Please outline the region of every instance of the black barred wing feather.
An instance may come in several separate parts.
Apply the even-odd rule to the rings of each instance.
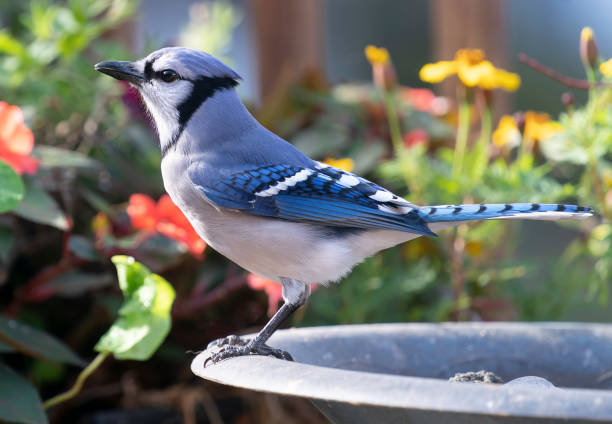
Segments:
[[[405,200],[371,182],[352,174],[324,164],[317,163],[310,168],[279,164],[243,170],[213,181],[207,184],[195,173],[190,173],[190,178],[210,202],[221,208],[237,209],[253,215],[319,224],[329,226],[374,229],[388,229],[433,235],[421,217],[418,208]]]

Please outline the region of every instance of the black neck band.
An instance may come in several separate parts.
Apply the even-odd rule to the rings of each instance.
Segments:
[[[178,106],[178,112],[179,126],[177,131],[172,135],[169,143],[162,147],[162,159],[170,149],[175,146],[185,127],[194,113],[204,101],[213,96],[215,92],[232,88],[238,85],[238,81],[229,77],[202,77],[193,81],[193,89],[189,96]]]

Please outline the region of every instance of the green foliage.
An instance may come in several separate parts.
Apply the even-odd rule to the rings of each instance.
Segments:
[[[0,340],[18,351],[34,358],[60,362],[79,366],[83,365],[83,361],[71,350],[60,341],[48,334],[12,319],[10,319],[0,316]]]
[[[181,33],[179,39],[179,45],[193,48],[205,51],[226,61],[228,60],[222,56],[226,54],[231,38],[232,30],[238,25],[242,18],[240,14],[232,4],[226,1],[202,2],[193,3],[190,7],[190,20],[188,24]]]
[[[111,259],[117,268],[119,284],[125,298],[124,302],[119,311],[119,318],[95,346],[95,350],[99,352],[112,352],[117,359],[147,360],[155,352],[170,330],[171,324],[170,312],[175,295],[174,290],[168,282],[158,275],[152,273],[145,267],[130,257],[124,256],[115,256]]]
[[[18,215],[28,220],[42,224],[50,225],[61,230],[67,230],[69,226],[68,219],[55,200],[46,191],[26,180],[26,186],[25,195],[22,200],[13,212]]]
[[[353,273],[347,276],[340,285],[334,285],[329,290],[319,289],[312,294],[312,300],[309,304],[306,316],[302,324],[307,325],[368,323],[394,321],[399,314],[407,319],[415,321],[436,319],[436,311],[413,306],[426,299],[436,297],[439,293],[435,286],[436,268],[428,258],[414,265],[406,263],[401,251],[392,250],[368,259]]]
[[[593,207],[603,220],[599,225],[589,228],[584,237],[579,238],[569,246],[565,254],[565,259],[561,264],[561,270],[555,281],[566,285],[568,274],[582,283],[587,292],[582,295],[589,300],[597,300],[602,305],[606,305],[609,299],[610,281],[612,274],[612,114],[612,89],[609,84],[612,78],[604,78],[592,70],[591,77],[595,83],[603,83],[590,90],[587,103],[581,108],[572,108],[561,114],[559,121],[563,127],[563,132],[543,144],[543,152],[553,165],[556,172],[564,178],[578,180],[573,188],[574,194],[580,201]]]
[[[46,424],[48,421],[42,407],[42,403],[38,394],[35,389],[28,381],[24,379],[5,365],[0,362],[0,421],[5,422],[29,424]]]
[[[15,171],[4,162],[0,160],[0,180],[3,184],[0,184],[0,213],[12,210],[19,204],[24,195],[24,186],[22,180],[15,172]]]

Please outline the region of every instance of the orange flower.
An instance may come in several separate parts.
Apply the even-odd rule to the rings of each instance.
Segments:
[[[30,129],[25,125],[21,109],[17,106],[12,106],[3,101],[0,101],[0,159],[5,162],[19,174],[25,173],[32,174],[36,172],[39,162],[30,156],[34,143],[34,138]]]
[[[525,114],[525,120],[524,137],[531,140],[538,141],[544,140],[553,136],[563,131],[563,126],[559,123],[551,120],[549,115],[541,112],[527,111]]]
[[[153,199],[144,194],[133,194],[130,198],[127,212],[134,228],[141,230],[154,230],[181,243],[196,257],[201,259],[204,250],[206,246],[205,242],[200,238],[180,209],[174,204],[169,195],[162,196],[156,204]]]
[[[250,288],[254,290],[264,290],[268,297],[268,310],[267,312],[268,316],[272,316],[278,309],[278,305],[282,298],[282,285],[273,281],[250,273],[247,278],[247,283]],[[309,285],[312,292],[317,288],[317,284],[313,283]]]

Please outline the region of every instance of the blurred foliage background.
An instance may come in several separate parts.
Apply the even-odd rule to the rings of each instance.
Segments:
[[[125,0],[34,1],[1,3],[0,45],[0,397],[14,400],[17,412],[0,408],[0,421],[105,423],[125,419],[134,422],[323,422],[310,404],[231,389],[196,380],[189,371],[189,350],[200,350],[211,340],[230,334],[257,330],[279,306],[280,286],[247,273],[206,246],[162,189],[159,150],[154,130],[133,89],[94,72],[93,64],[101,60],[141,57],[162,44],[152,40],[135,49],[124,41],[138,15],[139,3]],[[309,49],[301,49],[295,69],[276,67],[276,84],[248,105],[259,120],[312,157],[370,178],[417,204],[496,203],[510,202],[575,203],[594,207],[599,216],[582,222],[554,223],[487,222],[460,226],[440,233],[439,239],[421,238],[367,259],[336,287],[317,287],[310,302],[296,314],[293,325],[321,325],[400,321],[491,320],[555,320],[569,317],[568,311],[597,310],[606,318],[612,262],[612,107],[612,63],[600,55],[593,31],[585,28],[570,57],[583,64],[584,78],[571,79],[526,56],[520,60],[566,90],[558,117],[539,110],[513,110],[502,93],[520,90],[520,75],[504,70],[479,49],[462,49],[412,72],[410,81],[422,80],[418,87],[404,86],[397,76],[391,51],[373,46],[359,52],[360,60],[372,69],[372,81],[329,84],[321,70],[311,66]],[[272,3],[256,0],[252,9],[240,9],[225,1],[193,4],[189,20],[175,42],[226,57],[234,29],[248,16],[264,13]],[[136,336],[130,329],[143,322],[160,337]],[[136,302],[140,289],[157,292],[153,303]],[[271,56],[264,29],[258,35],[263,59]],[[86,384],[64,398],[55,396],[87,378]],[[530,245],[546,246],[549,239],[551,252],[533,251]],[[426,83],[441,83],[454,87],[431,90]],[[310,19],[309,5],[301,18]]]

